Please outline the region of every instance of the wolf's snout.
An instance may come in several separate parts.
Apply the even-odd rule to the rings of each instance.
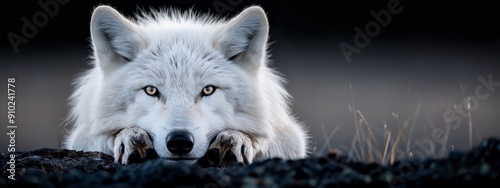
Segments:
[[[189,133],[185,131],[175,131],[171,133],[166,137],[167,148],[172,154],[183,155],[183,154],[187,154],[192,150],[194,143],[194,137]]]

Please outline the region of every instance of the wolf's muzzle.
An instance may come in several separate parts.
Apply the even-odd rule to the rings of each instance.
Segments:
[[[181,130],[180,130],[170,133],[166,138],[167,148],[172,154],[181,155],[189,154],[193,147],[194,143],[194,138],[189,132]]]

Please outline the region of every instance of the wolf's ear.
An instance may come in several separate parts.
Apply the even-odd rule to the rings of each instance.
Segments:
[[[222,51],[226,58],[241,65],[248,70],[253,71],[257,70],[263,64],[266,53],[268,33],[268,23],[266,15],[263,9],[257,6],[253,6],[244,10],[238,15],[230,20],[221,30],[216,38],[215,47]]]
[[[94,10],[91,21],[91,34],[94,50],[94,54],[98,60],[98,63],[104,71],[108,71],[112,70],[121,64],[128,62],[134,59],[140,49],[145,46],[144,40],[141,38],[141,34],[136,24],[131,22],[114,9],[108,6],[99,6]]]

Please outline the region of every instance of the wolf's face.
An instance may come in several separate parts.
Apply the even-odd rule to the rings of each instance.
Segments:
[[[122,103],[118,107],[125,110],[124,112],[133,123],[132,126],[137,126],[147,131],[150,135],[157,153],[162,157],[175,160],[181,157],[187,159],[196,159],[203,156],[208,145],[209,140],[222,130],[229,127],[236,123],[247,122],[251,125],[254,114],[246,114],[245,109],[251,108],[251,104],[254,99],[252,86],[256,85],[250,75],[227,60],[218,51],[205,52],[200,48],[194,47],[184,43],[176,44],[175,41],[167,42],[171,46],[157,47],[156,52],[145,51],[116,73],[116,81],[110,84],[116,98],[114,102]],[[175,135],[179,137],[178,141],[183,143],[175,144]]]
[[[101,69],[103,80],[101,97],[102,110],[106,111],[107,121],[104,125],[117,129],[136,126],[147,131],[153,142],[154,148],[160,157],[175,161],[193,162],[204,155],[210,142],[218,132],[227,129],[247,130],[251,134],[265,134],[266,129],[259,128],[262,111],[256,108],[261,101],[262,92],[258,83],[259,69],[265,62],[268,26],[266,17],[262,10],[249,8],[231,20],[214,22],[192,19],[162,17],[158,14],[140,19],[145,21],[136,23],[126,19],[112,8],[95,10],[92,20],[91,27],[96,65]],[[194,15],[183,15],[189,17]]]

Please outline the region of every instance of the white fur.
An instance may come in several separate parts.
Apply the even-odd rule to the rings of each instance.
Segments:
[[[207,150],[210,140],[225,130],[235,130],[248,135],[252,143],[253,153],[253,161],[274,157],[290,159],[305,158],[307,151],[307,134],[301,124],[290,114],[289,103],[290,96],[282,85],[282,78],[267,65],[267,50],[268,24],[266,15],[260,7],[249,7],[235,17],[229,20],[215,18],[190,12],[183,13],[170,9],[137,16],[137,20],[127,19],[111,7],[99,6],[94,11],[91,22],[91,31],[94,54],[93,67],[77,80],[75,90],[71,97],[71,111],[68,118],[73,127],[65,141],[65,146],[69,149],[104,152],[116,156],[117,147],[115,143],[118,134],[125,129],[139,128],[151,135],[153,147],[160,157],[169,158],[173,156],[166,148],[166,136],[174,130],[182,129],[191,133],[195,137],[194,147],[187,157],[198,158],[203,156]],[[161,94],[159,98],[146,95],[142,88],[148,85],[156,86]],[[212,95],[201,97],[200,92],[207,84],[219,87]]]

